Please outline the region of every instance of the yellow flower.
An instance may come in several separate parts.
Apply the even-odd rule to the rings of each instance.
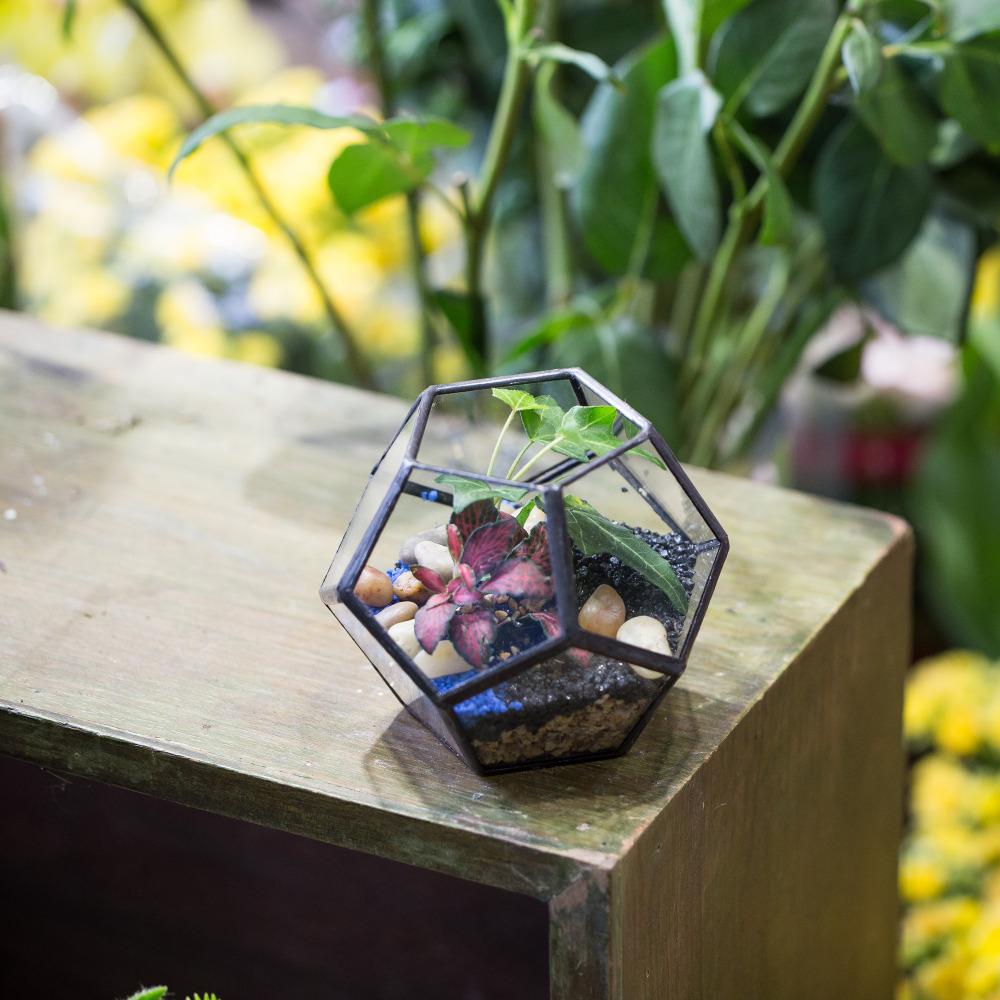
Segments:
[[[37,315],[45,321],[56,325],[77,326],[103,326],[122,314],[129,302],[131,292],[128,285],[107,270],[92,268],[87,270],[74,272],[66,277],[57,292],[35,310]]]
[[[963,939],[979,918],[981,910],[980,903],[969,897],[957,897],[927,903],[912,907],[904,917],[902,927],[902,952],[904,963],[911,964],[927,952],[934,949],[950,938]]]
[[[964,978],[969,963],[967,958],[959,953],[949,953],[921,966],[914,975],[915,992],[918,997],[925,997],[935,1000],[966,1000],[964,993]]]
[[[117,156],[138,160],[158,167],[162,165],[166,154],[180,132],[180,122],[172,107],[159,96],[140,93],[88,110],[82,118]]]
[[[256,331],[241,332],[230,345],[229,353],[230,357],[243,362],[268,367],[279,367],[283,359],[283,347],[276,337],[268,333]]]
[[[320,297],[299,262],[289,250],[277,247],[271,249],[252,276],[248,294],[250,304],[259,319],[266,321],[291,321],[304,326],[316,325],[324,320],[324,312]]]
[[[943,891],[947,883],[945,872],[939,862],[928,857],[905,857],[900,864],[900,892],[904,899],[910,902],[920,902],[935,898]]]
[[[371,240],[361,234],[343,231],[327,240],[316,254],[316,267],[328,293],[349,324],[358,325],[382,283],[382,275],[377,248]]]
[[[982,255],[976,273],[971,304],[972,314],[978,318],[996,316],[1000,311],[1000,247],[994,247]]]
[[[366,351],[377,356],[390,358],[411,357],[419,350],[419,315],[415,305],[392,302],[377,303],[366,315],[361,325],[362,339]]]
[[[933,730],[936,743],[943,749],[959,756],[968,756],[974,754],[980,743],[980,726],[971,706],[960,706],[947,708],[938,720]]]

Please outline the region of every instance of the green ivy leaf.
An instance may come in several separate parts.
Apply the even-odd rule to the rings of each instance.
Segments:
[[[939,79],[939,97],[942,107],[950,116],[958,121],[969,135],[987,145],[1000,143],[1000,37],[981,38],[957,46],[945,56],[944,66]]]
[[[612,406],[582,406],[578,405],[571,408],[565,413],[557,436],[562,440],[553,450],[584,461],[588,461],[591,452],[597,458],[618,447],[622,442],[613,431],[613,426],[619,412]]]
[[[564,497],[567,527],[572,540],[584,555],[610,554],[618,557],[623,563],[641,574],[663,592],[677,611],[683,612],[687,605],[687,595],[670,563],[645,542],[637,537],[626,527],[611,521],[585,501],[575,496],[568,495]]]
[[[863,95],[875,87],[881,77],[883,65],[881,47],[864,22],[855,19],[851,25],[849,33],[842,46],[842,60],[852,88],[856,94]]]
[[[726,112],[732,116],[743,106],[754,117],[770,116],[783,109],[804,90],[816,67],[833,25],[836,10],[832,0],[756,0],[727,21],[713,39],[711,63],[713,81],[726,100]]]
[[[702,73],[696,71],[670,83],[661,90],[657,100],[652,145],[652,155],[658,177],[678,225],[692,251],[701,260],[708,261],[717,247],[721,230],[721,203],[714,162],[707,135],[715,120],[722,101]]]
[[[436,483],[449,487],[453,497],[453,511],[458,512],[475,502],[482,500],[506,500],[513,502],[521,500],[528,490],[510,486],[497,485],[451,473],[442,473],[435,478]]]
[[[932,188],[931,174],[925,166],[903,167],[888,159],[874,138],[857,122],[849,120],[830,136],[820,155],[814,177],[813,196],[832,266],[844,279],[853,280],[867,276],[897,259],[917,234],[930,203]]]
[[[142,988],[138,991],[130,996],[127,1000],[162,1000],[169,988],[165,986],[159,986],[150,988]]]
[[[539,443],[548,443],[555,439],[561,428],[564,412],[555,399],[550,396],[544,395],[535,398],[538,403],[542,404],[540,408],[524,411],[520,414],[525,432],[532,441]]]
[[[547,403],[540,401],[549,397],[536,397],[523,390],[508,388],[493,388],[492,396],[508,405],[513,412],[520,412],[531,410],[540,410],[545,408]]]
[[[520,526],[524,527],[525,524],[532,511],[538,504],[537,498],[533,498],[521,507],[515,518]]]

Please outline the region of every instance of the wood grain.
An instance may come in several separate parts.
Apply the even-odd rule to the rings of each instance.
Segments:
[[[761,812],[781,800],[788,823],[814,782],[801,830],[824,853],[837,847],[824,825],[843,798],[853,822],[879,796],[892,803],[898,787],[898,694],[907,639],[906,600],[907,529],[889,517],[697,470],[694,479],[732,537],[732,552],[687,671],[627,758],[487,779],[476,776],[404,714],[318,599],[317,588],[372,463],[405,411],[401,402],[282,373],[193,358],[109,335],[51,330],[23,317],[0,315],[0,513],[0,596],[0,751],[192,805],[551,900],[556,928],[555,967],[582,942],[574,928],[594,926],[575,909],[576,881],[605,886],[609,902],[608,962],[594,964],[591,992],[553,992],[560,996],[654,996],[631,978],[638,968],[620,930],[655,913],[655,941],[666,948],[668,926],[722,920],[723,890],[739,854],[773,865],[795,839],[795,829]],[[786,897],[777,883],[771,896],[747,885],[730,904],[785,908],[793,919],[808,885]],[[886,854],[895,829],[879,811],[869,836]],[[669,867],[649,856],[667,829],[676,843]],[[870,864],[885,908],[887,861]],[[700,888],[714,907],[682,913]],[[668,995],[718,997],[710,974],[703,991]],[[818,874],[795,855],[794,877]],[[884,949],[882,923],[871,933],[874,950]],[[719,941],[707,934],[700,947],[715,953]],[[710,828],[698,810],[720,810]]]

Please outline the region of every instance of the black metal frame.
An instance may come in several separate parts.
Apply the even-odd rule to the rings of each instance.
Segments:
[[[615,757],[628,751],[661,699],[682,674],[729,550],[729,538],[668,446],[648,420],[581,369],[570,368],[437,385],[427,388],[414,402],[397,432],[372,470],[373,476],[416,409],[416,418],[402,462],[339,580],[325,581],[320,595],[332,612],[329,596],[334,587],[338,600],[400,668],[437,712],[455,741],[453,747],[477,773],[488,774]],[[568,381],[581,405],[587,405],[583,387],[613,406],[637,428],[637,433],[614,450],[588,462],[571,459],[546,469],[536,481],[511,481],[498,477],[461,471],[461,476],[495,485],[511,485],[544,497],[557,609],[564,633],[549,638],[441,694],[355,595],[353,588],[400,496],[406,493],[413,472],[444,473],[457,471],[419,461],[417,455],[436,397],[462,392],[552,381]],[[704,548],[717,550],[679,652],[674,656],[666,656],[585,631],[579,627],[572,568],[572,549],[564,518],[563,489],[600,466],[614,467],[673,529],[689,537],[659,503],[654,503],[619,459],[643,443],[651,445],[714,537],[714,544],[706,542]],[[619,747],[613,750],[516,765],[483,768],[458,721],[453,706],[573,646],[663,673],[666,682]],[[382,673],[378,671],[402,705],[415,714]],[[556,485],[550,481],[576,467],[580,468]],[[451,504],[451,497],[442,490],[439,502]]]

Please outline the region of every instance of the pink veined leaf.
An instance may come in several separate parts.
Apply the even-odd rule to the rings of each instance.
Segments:
[[[451,640],[459,654],[474,667],[480,668],[489,660],[497,629],[496,621],[492,610],[482,609],[458,614],[451,620]]]
[[[492,500],[479,500],[470,504],[461,511],[453,514],[450,522],[455,525],[463,545],[475,530],[483,525],[495,522],[498,518],[498,512]]]
[[[458,609],[447,594],[436,594],[430,598],[426,604],[416,612],[414,620],[414,630],[415,636],[421,647],[428,653],[432,653],[440,641],[447,636],[450,624]]]
[[[460,559],[463,542],[457,526],[453,523],[447,524],[447,532],[448,548],[453,560],[457,563]]]
[[[549,599],[554,594],[551,579],[533,562],[520,559],[509,559],[500,566],[488,581],[480,586],[481,591],[485,593],[501,594],[519,599],[536,601]]]
[[[528,537],[528,533],[512,514],[500,511],[499,519],[504,521],[508,520],[513,521],[516,527],[512,541],[512,547],[517,545]]]
[[[467,540],[461,554],[461,563],[470,566],[477,579],[487,575],[497,568],[506,558],[511,550],[518,525],[514,519],[500,519],[492,523],[477,528]]]
[[[425,567],[415,566],[410,569],[414,577],[434,594],[439,594],[445,591],[445,584],[439,575],[434,571]]]
[[[561,636],[563,632],[557,613],[552,612],[533,612],[529,616],[540,624],[549,638]],[[568,650],[567,654],[580,666],[588,666],[590,654],[585,650],[575,647]]]
[[[527,559],[535,563],[546,574],[551,574],[551,557],[548,542],[547,527],[545,523],[540,522],[534,526],[530,534],[511,554],[512,556]]]
[[[459,564],[458,569],[459,576],[448,584],[448,592],[455,603],[459,605],[464,605],[482,602],[483,594],[475,587],[476,581],[472,569],[467,564]]]

